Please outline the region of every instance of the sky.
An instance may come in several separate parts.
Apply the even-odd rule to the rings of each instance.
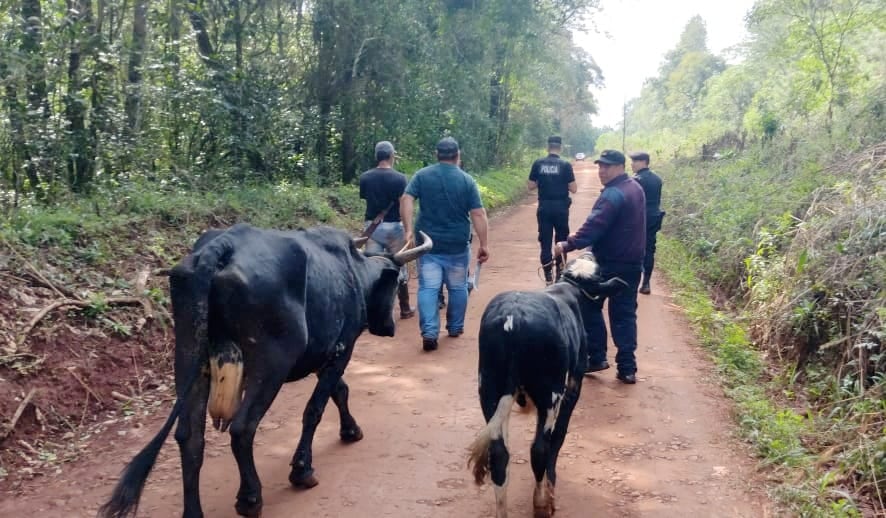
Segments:
[[[593,93],[598,102],[598,113],[591,118],[595,126],[616,126],[621,121],[623,102],[639,95],[644,79],[655,76],[666,52],[675,47],[686,24],[695,14],[701,15],[706,23],[709,49],[715,53],[721,53],[726,49],[743,41],[747,34],[744,23],[744,17],[754,4],[754,0],[713,1],[709,0],[678,0],[667,2],[659,0],[601,0],[601,11],[591,17],[596,29],[591,24],[585,31],[573,33],[576,44],[588,51],[602,70],[606,85],[601,89],[594,89]]]

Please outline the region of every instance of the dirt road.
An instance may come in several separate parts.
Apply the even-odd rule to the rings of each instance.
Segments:
[[[483,423],[477,396],[476,343],[480,315],[491,297],[502,290],[539,288],[534,200],[529,200],[493,220],[490,233],[491,259],[483,269],[480,288],[471,296],[465,334],[457,339],[441,338],[438,352],[422,353],[416,320],[404,321],[395,338],[361,337],[345,376],[351,388],[351,409],[366,435],[362,442],[345,446],[338,441],[338,417],[331,403],[314,441],[314,465],[320,485],[308,491],[293,491],[287,482],[288,464],[298,439],[303,409],[315,378],[285,386],[262,423],[257,437],[256,460],[264,488],[264,518],[301,516],[347,518],[404,517],[487,517],[495,514],[491,487],[475,488],[465,465],[465,449]],[[696,346],[679,309],[672,306],[665,287],[654,281],[652,296],[641,296],[639,312],[638,384],[629,387],[615,380],[615,368],[587,378],[561,456],[557,493],[558,517],[759,517],[771,514],[768,502],[759,493],[747,449],[731,436],[732,420],[720,390],[711,381],[713,368]],[[120,470],[157,430],[164,414],[145,426],[128,431],[120,443],[56,476],[35,480],[26,494],[0,501],[0,516],[90,517],[109,493]],[[202,499],[207,517],[233,517],[238,480],[236,465],[228,447],[228,436],[210,430],[202,476]],[[145,489],[139,516],[169,518],[181,513],[181,488],[177,448],[171,436]],[[515,413],[511,420],[510,512],[517,517],[531,515],[532,478],[528,451],[534,425],[528,415]],[[579,189],[571,212],[575,229],[589,212],[600,187],[592,164],[577,169]]]

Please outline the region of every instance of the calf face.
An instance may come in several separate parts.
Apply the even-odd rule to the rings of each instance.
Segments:
[[[616,277],[606,280],[600,273],[600,269],[593,255],[586,251],[568,262],[564,274],[567,280],[578,286],[589,296],[603,298],[613,295],[628,285],[625,281],[620,278]]]

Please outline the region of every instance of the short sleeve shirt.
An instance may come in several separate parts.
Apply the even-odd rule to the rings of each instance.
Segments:
[[[483,207],[478,187],[474,179],[455,165],[439,163],[420,170],[413,176],[406,188],[405,192],[421,202],[415,229],[428,234],[434,243],[432,254],[453,254],[464,253],[469,242],[471,230],[469,211]]]
[[[362,173],[359,179],[360,191],[360,198],[366,200],[365,220],[372,220],[381,212],[390,206],[384,218],[384,222],[401,222],[398,200],[403,193],[407,184],[407,179],[405,175],[391,168],[375,168]]]
[[[532,166],[529,180],[537,183],[539,201],[556,200],[569,200],[568,184],[575,181],[572,165],[555,154],[550,154],[546,157],[535,161]]]

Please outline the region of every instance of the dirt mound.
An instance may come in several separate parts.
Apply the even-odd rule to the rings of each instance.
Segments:
[[[12,254],[0,257],[0,424],[0,490],[14,489],[25,479],[57,471],[60,464],[76,459],[105,431],[135,415],[148,411],[154,403],[171,397],[170,369],[172,345],[171,325],[161,300],[152,300],[150,294],[165,294],[165,277],[152,277],[143,272],[110,272],[114,278],[131,278],[132,283],[90,293],[89,284],[79,293],[49,279],[56,270],[47,264],[45,270],[10,247]]]

